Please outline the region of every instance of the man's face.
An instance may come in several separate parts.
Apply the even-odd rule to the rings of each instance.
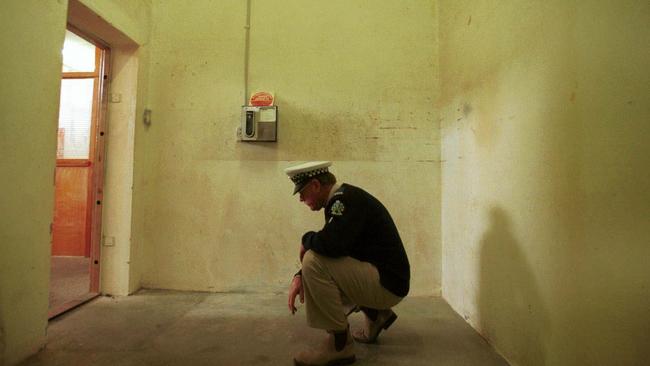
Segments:
[[[323,203],[321,197],[321,186],[318,180],[312,179],[299,193],[300,201],[305,203],[313,211],[318,211],[323,207]]]

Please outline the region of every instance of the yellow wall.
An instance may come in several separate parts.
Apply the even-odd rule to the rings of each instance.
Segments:
[[[150,22],[151,0],[76,0],[82,3],[113,26],[113,27],[126,35],[137,44],[141,45],[148,41],[150,26]]]
[[[128,294],[137,291],[141,286],[143,272],[146,268],[147,259],[145,256],[144,210],[146,197],[143,193],[146,189],[144,177],[146,172],[144,152],[147,146],[146,142],[145,127],[142,121],[148,93],[149,61],[149,46],[145,44],[138,48],[137,55],[138,63],[137,82],[137,95],[133,136],[134,148],[133,154],[132,201],[132,210],[129,257],[129,262]]]
[[[649,40],[650,7],[647,1],[520,1],[496,2],[440,0],[440,52],[442,184],[443,297],[515,365],[642,365],[650,356],[646,342],[650,325],[650,221],[650,147]]]
[[[392,212],[412,260],[413,294],[443,293],[450,304],[516,365],[640,364],[650,356],[644,342],[650,325],[649,227],[650,180],[648,47],[650,8],[646,1],[513,1],[488,4],[477,0],[405,1],[332,1],[325,5],[301,1],[252,1],[249,91],[265,89],[275,92],[280,110],[279,142],[258,144],[236,142],[235,134],[243,98],[245,1],[81,1],[141,47],[114,65],[128,77],[115,82],[113,91],[136,97],[135,104],[111,106],[115,122],[109,151],[118,152],[109,166],[105,229],[118,238],[116,247],[102,248],[104,290],[125,295],[140,286],[209,291],[283,291],[297,266],[297,249],[301,232],[322,226],[322,213],[311,213],[290,194],[292,186],[281,170],[297,160],[331,159],[340,180],[362,186],[381,199]],[[4,1],[0,13],[0,71],[1,150],[0,289],[0,364],[15,362],[43,344],[46,322],[54,164],[60,68],[67,2],[63,1]],[[146,128],[139,120],[145,105],[153,110],[153,124]],[[125,200],[133,181],[133,201]],[[120,150],[122,140],[133,150]]]
[[[28,1],[3,1],[0,7],[0,48],[2,52],[0,59],[0,122],[0,217],[0,364],[11,364],[39,348],[44,340],[47,322],[50,245],[50,224],[53,212],[55,158],[61,64],[61,51],[65,34],[66,2],[32,0]]]
[[[50,223],[52,219],[54,194],[53,177],[55,160],[61,65],[61,52],[65,33],[68,1],[27,1],[9,0],[0,4],[0,47],[3,51],[0,60],[0,150],[0,167],[3,177],[0,181],[0,206],[2,210],[0,221],[0,365],[13,364],[41,347],[45,339],[47,321],[50,257]],[[147,18],[142,16],[150,5],[148,1],[84,0],[126,36],[143,42],[150,27]],[[128,264],[129,246],[126,242],[126,254],[119,257],[104,253],[106,257]],[[111,278],[124,277],[124,294],[128,285],[128,271],[124,273],[112,273]]]
[[[297,251],[302,232],[323,226],[322,212],[312,213],[291,194],[292,185],[281,170],[295,161],[318,159],[334,160],[333,172],[343,181],[358,185],[377,195],[387,206],[398,224],[412,262],[413,293],[426,294],[440,292],[439,188],[439,150],[437,121],[434,103],[438,86],[436,59],[436,13],[431,1],[384,1],[380,7],[373,1],[332,1],[327,4],[301,1],[252,1],[250,45],[250,89],[275,91],[280,118],[278,143],[238,143],[235,134],[243,98],[246,1],[214,1],[154,1],[152,8],[151,62],[148,104],[153,112],[153,123],[143,136],[145,158],[143,184],[145,255],[149,266],[143,274],[143,286],[150,287],[214,291],[284,291],[290,276],[298,268]]]

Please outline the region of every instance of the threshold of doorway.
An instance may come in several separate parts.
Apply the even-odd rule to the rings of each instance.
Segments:
[[[52,320],[57,317],[85,303],[86,303],[100,295],[99,293],[88,293],[81,296],[76,299],[70,301],[56,307],[48,310],[48,320]]]

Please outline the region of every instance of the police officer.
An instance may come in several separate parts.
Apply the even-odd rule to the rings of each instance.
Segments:
[[[345,183],[339,184],[329,169],[331,162],[319,161],[306,163],[286,168],[285,172],[294,183],[294,194],[298,193],[301,201],[314,211],[324,209],[325,223],[321,231],[309,231],[303,235],[300,248],[301,269],[294,277],[289,289],[288,306],[292,313],[296,312],[295,302],[297,295],[306,305],[306,315],[309,326],[328,331],[328,337],[320,347],[300,352],[294,358],[295,365],[343,365],[355,362],[354,340],[364,343],[374,343],[380,332],[389,327],[398,317],[391,309],[405,297],[409,291],[410,271],[409,262],[397,229],[389,213],[380,201],[362,189]],[[365,327],[350,332],[347,317],[353,310],[361,310],[365,316]]]

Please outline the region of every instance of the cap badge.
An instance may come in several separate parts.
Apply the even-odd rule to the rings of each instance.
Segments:
[[[343,212],[345,209],[344,205],[340,200],[336,200],[331,207],[330,211],[332,215],[341,216],[342,216]]]

